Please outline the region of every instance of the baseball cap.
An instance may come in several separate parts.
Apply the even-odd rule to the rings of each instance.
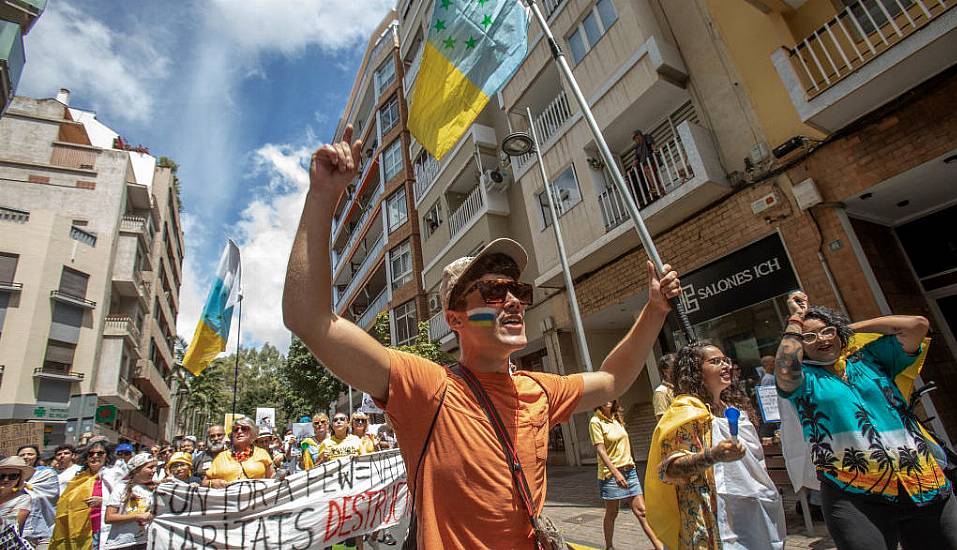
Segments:
[[[156,460],[150,453],[145,452],[139,453],[133,456],[128,463],[129,472],[125,477],[125,479],[130,479],[133,471],[147,464]]]
[[[443,269],[442,280],[440,286],[440,294],[443,310],[448,310],[450,298],[454,291],[459,290],[458,286],[461,281],[468,281],[474,274],[469,271],[474,266],[482,259],[494,254],[502,254],[512,259],[516,264],[520,275],[527,265],[528,257],[524,248],[516,241],[506,238],[500,238],[492,241],[484,247],[474,256],[463,257],[453,261]]]
[[[124,452],[133,453],[134,450],[132,444],[124,442],[117,445],[115,451],[116,453],[120,453]]]

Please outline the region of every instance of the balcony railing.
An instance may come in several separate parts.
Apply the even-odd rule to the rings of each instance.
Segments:
[[[98,238],[93,234],[75,226],[71,226],[70,233],[70,237],[75,240],[92,247],[95,247]]]
[[[117,393],[124,399],[131,404],[138,405],[143,396],[143,392],[126,380],[121,378],[117,380]]]
[[[377,190],[370,200],[369,205],[356,223],[350,238],[340,254],[336,255],[333,268],[336,272],[339,270],[342,259],[349,257],[350,251],[357,241],[359,236],[363,234],[363,229],[373,213],[379,210],[374,206],[378,198],[384,193],[384,185],[380,184]]]
[[[427,153],[424,162],[414,164],[415,182],[414,191],[415,195],[414,198],[417,203],[429,190],[436,179],[440,166],[438,162],[431,154]]]
[[[73,305],[76,305],[85,308],[92,309],[96,307],[96,302],[91,300],[65,293],[57,289],[51,291],[51,298],[55,300]]]
[[[446,320],[444,311],[440,311],[429,319],[429,336],[431,341],[437,342],[452,332]]]
[[[410,93],[415,80],[422,61],[424,49],[424,43],[415,55],[411,64],[403,79],[403,84],[407,97]]]
[[[572,110],[566,94],[563,89],[545,108],[540,114],[534,117],[534,123],[538,138],[539,146],[546,144],[572,115]],[[529,153],[518,158],[518,169],[524,166],[536,155],[533,153]]]
[[[790,53],[791,63],[801,78],[809,97],[815,96],[891,48],[906,37],[925,26],[957,4],[957,0],[856,0],[848,5],[835,16],[800,42]]]
[[[132,318],[124,315],[108,315],[105,319],[105,328],[104,332],[108,335],[130,335],[134,344],[140,341],[140,332]]]
[[[384,236],[380,236],[375,243],[371,246],[368,254],[361,264],[359,268],[353,275],[352,279],[346,288],[338,297],[336,301],[336,308],[340,305],[358,288],[373,265],[375,265],[377,258],[384,248],[385,241]]]
[[[43,367],[38,367],[34,369],[34,378],[44,378],[69,381],[74,382],[83,380],[85,376],[85,373],[73,371],[71,367],[58,367],[47,366]]]
[[[608,231],[616,227],[628,218],[628,212],[620,193],[616,186],[608,186],[599,194],[598,198],[603,220],[605,230]]]
[[[333,242],[337,239],[346,220],[345,216],[347,215],[354,204],[358,199],[358,192],[354,191],[352,196],[347,198],[346,204],[342,211],[344,216],[338,220],[334,220],[332,228]],[[359,177],[355,181],[356,190],[360,187],[365,180],[368,173],[372,166],[376,163],[374,158],[367,159]]]
[[[481,184],[474,188],[463,202],[448,218],[449,222],[450,240],[455,238],[467,225],[468,223],[480,213],[485,205],[484,189]]]
[[[388,302],[388,294],[385,289],[369,304],[369,305],[357,320],[356,324],[362,328],[368,330],[378,314],[385,309]]]
[[[0,280],[0,291],[13,292],[19,292],[23,289],[23,284],[19,282],[11,281],[6,281]]]
[[[30,215],[29,211],[0,206],[0,221],[6,221],[18,223],[25,223],[29,221]]]
[[[120,230],[130,232],[141,232],[145,231],[146,225],[146,219],[139,216],[124,215],[121,220],[120,225]]]

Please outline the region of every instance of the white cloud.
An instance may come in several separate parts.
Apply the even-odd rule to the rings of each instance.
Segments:
[[[358,42],[365,42],[387,12],[395,5],[395,0],[286,0],[279,2],[272,0],[246,0],[239,2],[232,0],[215,0],[211,6],[216,12],[216,20],[221,22],[221,30],[231,36],[231,41],[244,50],[263,51],[278,51],[287,55],[298,53],[308,46],[316,46],[328,50],[339,50]]]
[[[153,48],[153,39],[146,34],[126,34],[113,29],[66,2],[55,2],[50,5],[26,39],[28,60],[25,67],[23,86],[20,92],[39,97],[53,97],[61,86],[69,88],[83,98],[82,105],[109,113],[109,117],[141,122],[148,120],[154,105],[153,85],[169,74],[169,60]]]
[[[308,185],[306,165],[316,145],[265,144],[253,153],[253,163],[256,175],[266,177],[266,182],[242,211],[238,222],[230,228],[230,235],[241,249],[243,268],[243,317],[242,322],[243,346],[269,342],[285,352],[289,344],[289,333],[282,323],[281,301],[286,265]],[[187,260],[184,270],[184,283],[181,298],[182,305],[178,323],[178,333],[189,339],[199,318],[212,273],[201,275],[193,261]],[[187,217],[184,221],[184,232],[209,230],[196,228],[193,220]],[[234,316],[230,338],[230,353],[235,343],[237,320]],[[313,141],[315,136],[307,135],[306,141]]]

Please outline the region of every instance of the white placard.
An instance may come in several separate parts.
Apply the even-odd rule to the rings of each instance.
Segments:
[[[781,418],[778,406],[778,402],[777,389],[775,385],[760,385],[755,387],[762,416],[765,422],[780,422]]]
[[[408,496],[405,467],[398,450],[390,450],[354,458],[343,458],[318,465],[315,469],[294,474],[282,481],[268,480],[244,480],[231,484],[225,489],[210,489],[179,483],[163,483],[155,490],[156,515],[149,528],[149,550],[180,550],[198,548],[255,548],[265,550],[298,549],[305,550],[329,547],[339,542],[399,523],[408,512]]]
[[[363,393],[362,398],[362,402],[359,411],[368,414],[382,414],[385,412],[376,405],[372,397],[368,393]]]
[[[257,407],[256,412],[256,423],[260,432],[267,430],[272,433],[275,433],[275,408],[263,408]]]

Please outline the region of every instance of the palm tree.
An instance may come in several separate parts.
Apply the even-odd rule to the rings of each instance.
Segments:
[[[818,409],[818,405],[805,396],[795,400],[795,404],[803,426],[807,428],[809,435],[808,439],[811,446],[812,460],[817,468],[832,475],[836,474],[837,469],[836,465],[837,459],[829,442],[833,437],[826,424],[831,418]]]
[[[842,464],[842,468],[846,471],[854,471],[853,477],[845,484],[844,489],[846,490],[848,486],[852,485],[859,475],[868,471],[868,462],[864,451],[852,447],[844,449]]]
[[[881,494],[893,478],[894,468],[893,457],[886,449],[881,439],[880,434],[871,420],[865,408],[857,402],[855,415],[861,434],[869,441],[870,460],[877,464],[880,473],[878,478],[872,486],[867,489],[867,492],[871,492],[884,480],[884,485],[880,488]]]
[[[923,494],[923,490],[920,475],[923,471],[922,465],[920,464],[918,451],[902,446],[898,448],[898,467],[908,475],[916,477],[918,485],[918,491]]]

